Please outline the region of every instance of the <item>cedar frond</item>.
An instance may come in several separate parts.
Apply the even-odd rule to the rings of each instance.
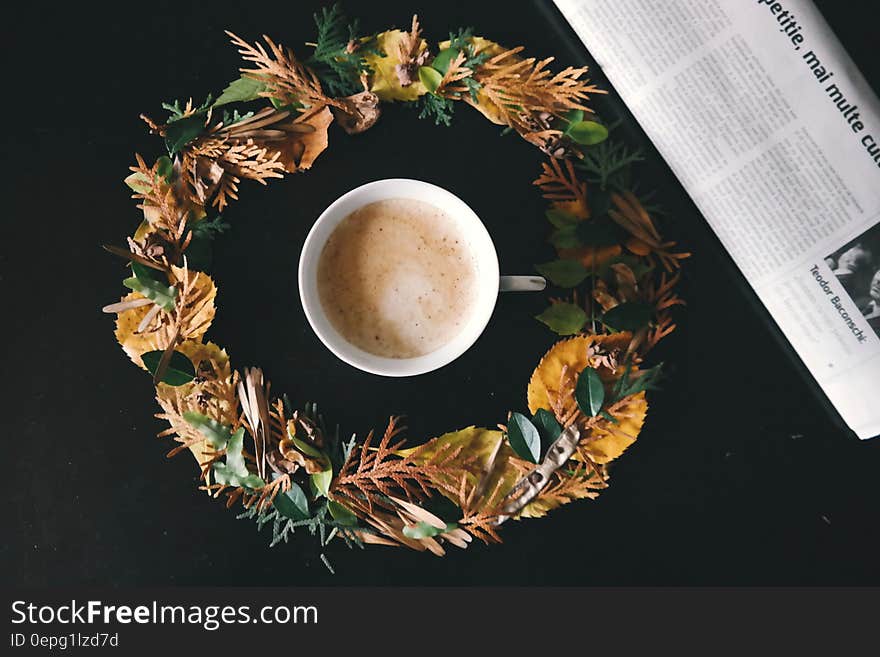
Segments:
[[[548,162],[542,162],[542,174],[532,183],[541,188],[544,198],[556,201],[574,201],[586,205],[586,196],[587,184],[579,181],[575,172],[573,164],[570,160],[565,160],[564,165],[557,158],[553,158]]]
[[[665,271],[661,276],[660,283],[648,291],[648,301],[653,304],[656,312],[656,324],[648,330],[645,340],[645,345],[641,353],[647,353],[662,339],[672,333],[677,326],[673,321],[671,309],[678,305],[685,305],[685,301],[678,296],[674,289],[681,276],[680,271],[668,279]]]
[[[330,487],[331,495],[344,496],[349,499],[364,499],[370,508],[384,496],[402,496],[408,500],[423,499],[429,496],[434,488],[433,482],[450,473],[449,463],[457,456],[459,450],[441,449],[425,462],[419,462],[424,446],[416,449],[402,458],[394,453],[401,449],[405,441],[391,442],[404,429],[398,425],[400,417],[391,417],[377,448],[372,448],[373,432],[369,433],[363,444],[354,448]]]
[[[166,182],[165,178],[158,173],[158,162],[151,167],[147,166],[141,154],[135,153],[136,165],[129,167],[132,172],[140,177],[138,184],[146,188],[132,194],[132,198],[140,201],[137,207],[145,212],[153,229],[162,232],[164,237],[175,245],[179,247],[184,235],[187,218],[191,207],[176,195],[173,187]]]
[[[418,15],[414,14],[412,20],[410,29],[399,42],[398,47],[398,58],[401,64],[407,65],[416,61],[419,56],[422,43],[421,35],[422,31],[418,19]]]
[[[319,134],[312,122],[317,122],[326,141],[326,125],[320,122],[320,112],[310,110],[293,117],[291,111],[265,108],[252,116],[227,124],[219,122],[209,127],[206,133],[186,145],[181,154],[181,171],[194,201],[204,205],[213,197],[213,205],[222,210],[233,200],[238,200],[238,184],[245,178],[266,185],[270,179],[281,178],[285,172],[291,173],[307,166],[302,160],[306,140],[313,139]],[[292,157],[297,145],[301,147],[296,158]]]
[[[523,47],[516,47],[497,54],[478,66],[473,74],[474,80],[482,87],[481,92],[499,111],[507,124],[528,140],[554,155],[559,147],[560,130],[550,129],[549,117],[562,117],[572,110],[591,111],[587,104],[591,94],[607,93],[583,79],[588,67],[568,67],[555,74],[547,67],[555,59],[551,57],[541,60],[534,58],[520,58]]]
[[[474,491],[478,485],[471,486],[466,476],[462,476],[459,498],[459,505],[462,509],[463,515],[458,524],[484,543],[498,543],[502,542],[497,530],[506,492],[502,488],[503,480],[499,478],[490,494],[477,506],[473,507],[473,501],[477,496]]]
[[[559,469],[555,472],[551,481],[539,494],[532,503],[547,509],[555,508],[576,500],[587,498],[593,499],[599,496],[599,491],[608,487],[606,467],[588,460],[584,462],[569,461],[577,464],[574,470]]]
[[[173,324],[177,330],[181,340],[204,334],[214,317],[213,305],[217,290],[209,276],[203,273],[189,270],[185,260],[182,268],[175,270],[177,293],[175,300],[175,306],[172,312]]]
[[[473,72],[471,68],[464,65],[468,57],[464,51],[460,51],[456,57],[450,62],[437,88],[434,93],[439,96],[458,99],[461,95],[469,92],[469,87],[465,84],[461,84],[461,81],[471,76]]]
[[[257,41],[252,45],[230,31],[225,31],[244,60],[254,64],[255,68],[241,68],[240,71],[244,76],[264,83],[268,89],[260,94],[278,101],[284,105],[300,104],[310,108],[326,105],[339,105],[325,95],[317,75],[310,69],[298,61],[291,50],[274,43],[268,36],[262,35],[269,51]]]

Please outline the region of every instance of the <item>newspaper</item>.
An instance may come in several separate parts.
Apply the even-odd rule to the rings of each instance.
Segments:
[[[557,5],[678,178],[844,421],[862,440],[880,433],[880,103],[811,0],[555,0]]]

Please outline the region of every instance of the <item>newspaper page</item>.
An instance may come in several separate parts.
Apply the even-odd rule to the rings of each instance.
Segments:
[[[811,373],[848,425],[862,440],[880,433],[880,103],[811,0],[554,0],[689,194]]]

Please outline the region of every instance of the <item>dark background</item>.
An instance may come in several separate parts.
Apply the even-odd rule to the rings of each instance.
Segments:
[[[113,320],[99,309],[122,294],[123,263],[99,249],[101,243],[122,244],[140,220],[122,180],[137,151],[151,160],[163,151],[138,118],[140,111],[162,118],[161,101],[216,93],[235,77],[239,59],[222,32],[227,27],[251,41],[264,32],[301,51],[313,35],[312,2],[218,2],[193,4],[153,1],[110,5],[32,3],[7,10],[2,29],[6,90],[3,95],[3,230],[0,236],[0,292],[3,305],[3,483],[6,505],[0,560],[2,582],[16,585],[321,584],[878,584],[880,442],[862,443],[833,422],[734,273],[704,222],[655,153],[640,167],[639,178],[669,210],[661,228],[693,253],[682,290],[690,303],[677,331],[654,357],[670,364],[666,388],[651,396],[652,410],[639,442],[613,466],[612,485],[597,501],[572,504],[543,519],[505,525],[503,545],[451,551],[445,559],[385,547],[350,553],[339,543],[326,549],[338,572],[332,577],[319,561],[316,541],[305,534],[289,545],[268,549],[269,536],[197,491],[196,468],[188,455],[166,461],[149,378],[129,362],[113,339]],[[262,188],[245,182],[242,199],[225,214],[233,229],[218,242],[214,274],[219,286],[219,314],[208,336],[228,349],[237,368],[256,364],[298,405],[316,399],[331,424],[340,423],[344,435],[382,427],[389,413],[407,413],[410,436],[417,441],[472,423],[491,426],[524,405],[527,377],[554,338],[532,318],[547,302],[543,295],[504,296],[485,335],[464,357],[440,371],[410,380],[389,380],[361,373],[335,360],[310,331],[299,304],[294,274],[300,246],[315,216],[338,195],[369,180],[395,176],[422,178],[453,190],[481,214],[497,242],[503,272],[524,273],[551,257],[540,195],[532,186],[542,155],[516,137],[498,137],[498,129],[468,107],[459,107],[451,130],[418,120],[411,110],[390,106],[374,129],[354,138],[332,126],[331,145],[311,171]],[[449,30],[466,24],[506,45],[526,44],[529,54],[558,56],[561,64],[589,62],[586,52],[552,30],[542,2],[414,2],[347,2],[367,32],[407,24],[416,9],[432,43]],[[880,87],[880,71],[866,3],[817,3],[875,89]],[[629,115],[611,97],[597,104],[603,113]],[[626,131],[637,145],[644,139],[630,118]]]

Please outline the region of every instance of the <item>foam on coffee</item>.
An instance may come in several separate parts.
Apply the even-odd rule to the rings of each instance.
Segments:
[[[321,303],[330,322],[347,341],[368,352],[389,358],[411,358],[432,352],[454,339],[467,322],[476,302],[478,274],[477,264],[463,232],[454,219],[434,206],[414,199],[387,199],[363,206],[348,216],[336,227],[326,243],[319,259],[317,281]]]

